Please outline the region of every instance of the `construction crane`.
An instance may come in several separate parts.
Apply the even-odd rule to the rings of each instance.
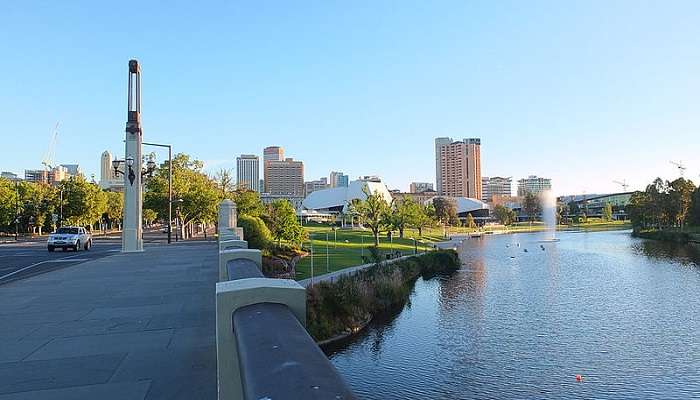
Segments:
[[[615,183],[621,186],[622,186],[624,192],[627,192],[629,187],[629,184],[627,184],[626,179],[623,179],[623,181],[615,181],[614,179],[613,183]]]
[[[52,169],[54,165],[55,149],[57,140],[58,132],[59,122],[57,122],[54,128],[51,132],[49,143],[47,150],[43,157],[42,161],[42,165],[48,170]]]
[[[670,162],[670,163],[677,167],[679,171],[681,177],[683,177],[684,173],[687,168],[687,167],[683,165],[682,161],[677,162],[671,161]]]

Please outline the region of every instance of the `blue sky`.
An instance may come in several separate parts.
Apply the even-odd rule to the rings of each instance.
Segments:
[[[205,2],[35,2],[25,1],[4,3],[0,21],[0,68],[1,170],[20,172],[27,168],[39,168],[53,125],[61,121],[55,161],[65,163],[79,162],[87,172],[99,174],[99,154],[106,149],[122,155],[126,108],[127,61],[135,57],[142,63],[142,115],[145,141],[172,143],[175,149],[205,161],[209,171],[233,167],[236,155],[261,152],[268,145],[283,145],[288,156],[305,161],[306,179],[316,179],[338,169],[355,176],[373,174],[383,176],[389,187],[407,190],[411,181],[434,181],[434,137],[441,136],[482,138],[482,174],[520,177],[535,174],[553,178],[556,193],[600,193],[620,189],[612,180],[625,180],[638,189],[655,177],[675,178],[678,174],[668,160],[683,160],[696,183],[700,176],[700,2],[587,1],[522,2],[423,1]]]

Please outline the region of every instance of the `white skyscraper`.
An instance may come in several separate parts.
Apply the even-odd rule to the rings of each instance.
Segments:
[[[255,155],[243,154],[237,158],[237,183],[239,188],[245,188],[253,191],[260,192],[259,163],[259,158]]]

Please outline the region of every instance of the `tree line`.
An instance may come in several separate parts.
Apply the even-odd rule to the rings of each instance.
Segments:
[[[12,233],[16,230],[22,234],[41,234],[47,231],[52,231],[59,225],[77,225],[98,229],[102,223],[110,226],[120,224],[123,212],[123,194],[103,191],[96,184],[86,181],[84,177],[76,176],[65,180],[54,186],[43,183],[38,183],[0,178],[0,231],[7,233]]]
[[[700,189],[695,186],[693,182],[682,177],[672,181],[667,181],[657,178],[642,191],[637,191],[632,194],[626,211],[635,229],[656,229],[660,230],[672,228],[678,228],[682,230],[688,225],[700,225]]]

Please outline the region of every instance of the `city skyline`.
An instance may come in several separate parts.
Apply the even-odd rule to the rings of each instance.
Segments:
[[[688,167],[685,176],[698,183],[700,171],[698,132],[700,117],[694,109],[700,87],[697,18],[700,6],[692,1],[658,5],[622,1],[614,4],[532,4],[525,9],[515,4],[500,5],[448,3],[397,8],[386,3],[352,9],[332,4],[271,8],[227,4],[162,6],[146,3],[135,17],[119,6],[50,4],[39,7],[16,3],[6,5],[0,32],[17,39],[0,43],[0,50],[12,57],[0,79],[5,95],[0,101],[0,115],[6,123],[0,169],[24,176],[24,170],[40,169],[53,125],[60,122],[55,164],[79,163],[88,177],[99,174],[99,155],[106,149],[119,158],[123,153],[124,97],[123,64],[132,57],[140,60],[143,73],[143,127],[147,140],[173,144],[173,149],[204,161],[208,172],[223,168],[235,170],[235,155],[259,152],[274,142],[305,163],[305,180],[314,179],[336,169],[351,176],[380,175],[391,189],[407,190],[411,181],[434,182],[434,137],[479,137],[482,141],[482,176],[551,177],[555,194],[609,193],[623,190],[614,180],[628,182],[630,190],[641,189],[656,176],[671,180],[680,175],[670,161],[682,161]],[[195,22],[203,28],[196,32],[183,31],[175,27]],[[144,28],[137,32],[118,22],[125,19]]]

